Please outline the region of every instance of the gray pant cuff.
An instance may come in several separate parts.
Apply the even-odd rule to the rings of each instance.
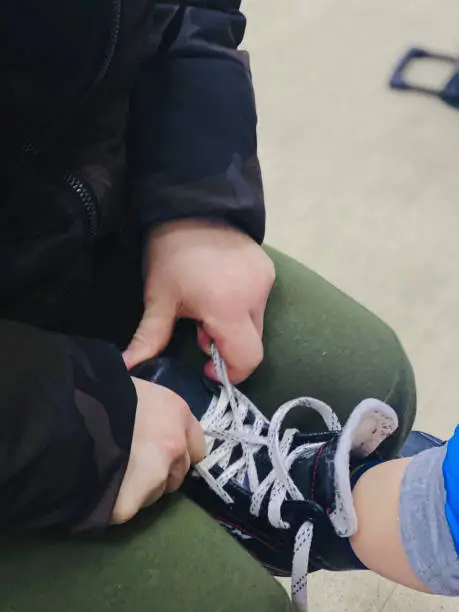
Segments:
[[[427,450],[412,459],[405,473],[401,489],[399,509],[400,528],[403,546],[413,572],[433,594],[452,596],[459,596],[459,560],[445,515],[445,493],[442,467],[446,452],[446,446]]]

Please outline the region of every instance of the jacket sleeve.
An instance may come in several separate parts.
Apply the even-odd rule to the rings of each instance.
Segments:
[[[108,524],[129,456],[137,399],[134,387],[118,351],[110,345],[100,341],[68,337],[44,332],[18,323],[0,320],[0,531],[11,532],[52,527],[57,527],[74,532],[99,530]]]
[[[239,12],[240,0],[190,0],[170,2],[158,3],[153,40],[160,38],[158,51],[144,66],[132,95],[128,143],[129,188],[134,220],[141,230],[167,220],[202,217],[222,219],[237,226],[261,243],[264,236],[265,216],[261,175],[257,156],[256,111],[248,54],[238,49],[245,32],[245,17]]]

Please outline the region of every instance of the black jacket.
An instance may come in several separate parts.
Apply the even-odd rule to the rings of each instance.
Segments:
[[[262,186],[256,151],[256,111],[247,54],[237,50],[246,29],[238,0],[163,1],[141,0],[17,0],[0,4],[0,499],[0,525],[6,529],[58,525],[75,530],[106,525],[129,457],[136,402],[135,393],[118,351],[102,341],[77,339],[37,329],[55,327],[65,303],[91,275],[94,254],[107,237],[120,233],[133,250],[138,249],[143,231],[166,220],[192,217],[223,218],[261,242],[265,231]]]

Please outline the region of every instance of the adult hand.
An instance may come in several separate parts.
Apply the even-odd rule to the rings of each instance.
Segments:
[[[205,441],[201,427],[182,398],[168,389],[158,385],[138,379],[132,378],[136,388],[138,400],[130,457],[127,468],[112,515],[112,523],[117,524],[125,523],[134,517],[141,509],[150,505],[167,492],[173,492],[179,488],[192,464],[199,462],[205,455]]]
[[[221,223],[202,220],[182,220],[165,224],[151,232],[147,240],[145,262],[144,316],[124,356],[128,368],[157,355],[166,347],[171,337],[175,323],[180,318],[191,318],[198,322],[198,344],[208,355],[213,341],[227,366],[230,379],[235,383],[245,380],[261,362],[263,355],[262,337],[264,316],[267,300],[275,278],[274,266],[260,246],[248,236],[235,228]],[[206,375],[216,378],[211,361],[206,364]]]

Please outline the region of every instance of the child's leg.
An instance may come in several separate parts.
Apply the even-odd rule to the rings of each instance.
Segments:
[[[459,561],[457,549],[459,545],[458,533],[454,523],[458,508],[455,496],[459,490],[459,463],[456,456],[459,451],[459,436],[457,432],[447,446],[428,450],[411,459],[400,459],[378,465],[363,474],[354,489],[354,502],[358,518],[359,530],[350,541],[354,551],[365,566],[388,579],[417,590],[445,595],[459,595]]]
[[[414,575],[403,546],[399,518],[399,502],[403,479],[407,466],[413,459],[400,459],[381,464],[373,468],[364,474],[358,482],[354,490],[354,502],[358,519],[359,528],[357,534],[351,538],[351,544],[355,553],[367,568],[391,580],[421,591],[427,591],[426,586]]]

